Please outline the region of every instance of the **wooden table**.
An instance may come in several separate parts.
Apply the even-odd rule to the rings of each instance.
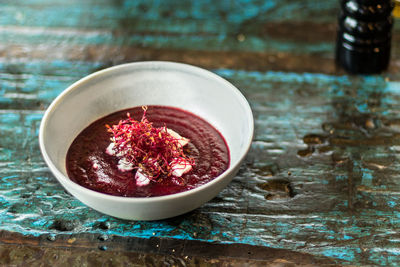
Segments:
[[[385,74],[370,76],[350,76],[334,65],[334,56],[338,0],[296,0],[178,1],[70,0],[0,0],[0,264],[15,266],[75,266],[164,265],[175,266],[232,265],[277,266],[338,264],[373,265],[400,265],[400,259],[400,77],[399,24],[394,27],[391,66]],[[247,98],[254,112],[255,134],[250,153],[233,182],[213,200],[194,211],[172,219],[152,222],[119,220],[99,213],[85,206],[63,190],[49,171],[40,154],[38,143],[38,129],[44,111],[54,98],[72,83],[90,73],[116,64],[145,60],[169,60],[198,65],[214,72],[235,84]]]

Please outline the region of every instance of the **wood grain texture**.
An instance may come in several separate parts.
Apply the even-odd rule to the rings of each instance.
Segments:
[[[210,1],[183,2],[179,1],[59,1],[55,0],[13,1],[0,0],[0,155],[0,229],[5,233],[20,234],[51,247],[51,238],[70,237],[82,242],[101,236],[116,238],[120,248],[136,240],[149,243],[151,239],[204,242],[210,244],[242,244],[286,251],[288,259],[291,252],[329,259],[338,264],[379,265],[399,265],[400,185],[399,178],[400,120],[399,47],[393,42],[392,65],[386,74],[371,76],[348,76],[334,65],[334,56],[337,1]],[[249,155],[232,183],[214,199],[193,212],[171,219],[153,222],[133,222],[120,220],[98,213],[80,203],[62,189],[43,162],[37,142],[38,129],[44,110],[58,94],[75,81],[97,70],[117,64],[140,60],[173,60],[202,66],[229,80],[239,88],[249,101],[255,117],[255,136]],[[394,42],[400,38],[397,25],[394,32]]]
[[[35,266],[81,266],[85,263],[89,266],[200,266],[263,266],[274,267],[283,265],[294,266],[332,266],[334,262],[326,257],[316,257],[309,254],[266,247],[241,244],[226,244],[175,239],[154,237],[150,239],[136,238],[130,238],[115,236],[82,234],[78,235],[64,235],[35,237],[23,236],[17,233],[0,231],[0,264],[9,265],[17,263],[31,263]]]

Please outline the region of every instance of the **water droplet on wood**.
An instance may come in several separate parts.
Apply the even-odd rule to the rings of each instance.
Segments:
[[[47,238],[48,241],[55,241],[56,239],[55,235],[51,234],[52,235],[48,235]]]
[[[110,229],[110,223],[107,221],[102,221],[101,223],[100,221],[99,227],[104,230]]]
[[[106,251],[107,250],[107,246],[101,245],[97,247],[99,248],[99,249],[103,251]]]
[[[108,240],[108,236],[103,234],[104,235],[100,235],[98,238],[98,240],[103,241],[104,241]]]
[[[61,231],[71,231],[76,228],[79,224],[80,223],[76,220],[72,220],[72,221],[60,219],[56,219],[53,224],[53,228],[58,230]]]
[[[307,157],[312,155],[314,151],[314,149],[310,147],[307,148],[302,150],[300,150],[298,151],[297,154],[302,157]]]

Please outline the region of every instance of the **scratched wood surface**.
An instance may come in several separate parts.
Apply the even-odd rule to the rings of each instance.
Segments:
[[[48,265],[78,265],[83,262],[94,263],[111,259],[125,265],[131,256],[132,264],[168,265],[235,264],[279,264],[294,263],[311,264],[400,265],[400,163],[400,49],[396,42],[400,39],[399,23],[394,27],[391,66],[387,73],[371,76],[349,76],[333,64],[338,4],[336,0],[317,1],[305,0],[168,1],[78,0],[0,0],[0,264],[24,264],[46,259]],[[153,222],[119,220],[99,213],[85,206],[64,191],[49,171],[42,159],[37,140],[39,125],[44,111],[54,98],[73,82],[92,72],[117,64],[141,60],[171,60],[202,66],[229,80],[239,88],[249,101],[255,117],[255,136],[249,154],[233,182],[213,200],[194,211],[176,218]],[[146,253],[145,258],[128,253]]]

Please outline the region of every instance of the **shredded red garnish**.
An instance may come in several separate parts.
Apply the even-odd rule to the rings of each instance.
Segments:
[[[162,127],[153,127],[152,123],[147,120],[146,115],[147,107],[143,107],[143,115],[140,121],[133,119],[127,112],[127,119],[120,120],[118,124],[110,126],[106,125],[109,131],[112,135],[110,139],[114,144],[113,150],[131,164],[133,164],[135,169],[140,169],[151,180],[161,179],[172,175],[173,169],[171,165],[172,161],[184,162],[193,166],[195,165],[194,159],[186,156],[184,153],[183,148],[178,139],[171,136],[167,131],[166,126]]]

